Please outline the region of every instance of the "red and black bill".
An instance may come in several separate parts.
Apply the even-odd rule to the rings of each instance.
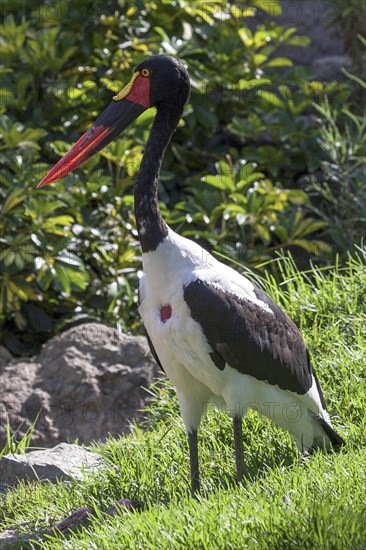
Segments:
[[[149,78],[140,75],[135,73],[130,83],[116,96],[112,102],[78,141],[57,163],[47,174],[36,187],[40,188],[65,176],[74,170],[102,149],[122,132],[134,120],[150,107],[150,91]]]

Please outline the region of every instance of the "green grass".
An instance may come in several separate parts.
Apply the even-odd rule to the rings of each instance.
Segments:
[[[7,417],[6,419],[5,428],[5,436],[6,442],[4,447],[0,451],[0,461],[2,456],[10,453],[15,454],[22,454],[26,453],[30,446],[33,435],[34,430],[39,417],[39,413],[38,413],[35,420],[31,425],[26,431],[24,435],[18,436],[18,432],[19,432],[22,426],[20,426],[17,430],[13,431]]]
[[[247,477],[244,486],[236,487],[231,421],[224,413],[211,410],[202,425],[199,444],[202,469],[202,493],[197,501],[189,496],[189,474],[188,447],[174,392],[168,384],[160,383],[155,386],[157,397],[146,411],[145,426],[136,427],[133,435],[95,444],[96,448],[112,465],[92,479],[54,485],[23,483],[6,495],[0,495],[0,530],[14,528],[27,533],[49,527],[82,505],[96,509],[96,516],[76,532],[63,537],[51,537],[41,544],[44,549],[174,549],[178,548],[207,549],[361,549],[366,548],[366,463],[365,459],[366,407],[366,255],[360,251],[359,257],[349,259],[347,265],[299,273],[290,258],[279,260],[284,282],[278,286],[268,274],[265,284],[266,289],[300,326],[313,357],[335,427],[347,441],[346,446],[338,453],[323,454],[319,452],[307,458],[300,457],[290,436],[252,412],[243,423]],[[134,513],[123,511],[116,517],[105,516],[103,512],[122,496],[147,503],[145,511]]]

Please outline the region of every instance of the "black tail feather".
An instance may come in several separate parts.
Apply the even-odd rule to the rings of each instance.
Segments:
[[[345,443],[344,439],[321,417],[317,417],[316,420],[321,426],[328,437],[332,446],[333,449],[336,450],[341,449],[339,448],[345,444]]]

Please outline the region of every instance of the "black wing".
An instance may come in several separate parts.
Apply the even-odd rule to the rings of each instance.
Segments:
[[[290,390],[304,395],[311,387],[314,373],[307,348],[298,329],[291,319],[269,298],[260,289],[254,288],[257,299],[268,305],[273,314],[253,302],[241,298],[198,279],[188,284],[184,290],[184,299],[189,307],[193,319],[199,323],[212,349],[211,357],[217,367],[223,371],[226,363],[243,374],[247,374],[285,390]],[[317,384],[323,407],[325,405],[319,385]]]

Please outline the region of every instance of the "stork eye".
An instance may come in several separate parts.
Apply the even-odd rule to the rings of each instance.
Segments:
[[[147,77],[149,77],[151,75],[151,71],[149,69],[145,68],[143,68],[141,72],[142,76]]]

